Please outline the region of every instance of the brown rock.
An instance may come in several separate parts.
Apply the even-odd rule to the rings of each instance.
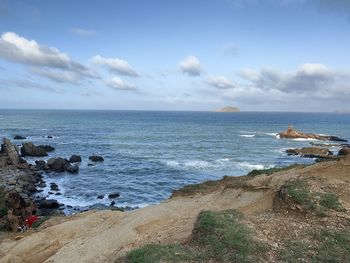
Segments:
[[[279,134],[280,138],[293,139],[299,139],[297,138],[306,139],[313,139],[327,141],[341,141],[346,142],[347,140],[339,138],[339,137],[327,135],[321,135],[309,133],[304,133],[296,130],[291,126],[289,126],[287,130],[280,133]]]
[[[341,156],[350,155],[350,147],[343,147],[343,148],[339,150],[338,155],[339,156]]]

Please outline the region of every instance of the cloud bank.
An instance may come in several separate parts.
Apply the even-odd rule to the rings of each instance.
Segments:
[[[58,82],[76,82],[86,78],[95,78],[99,76],[94,71],[83,65],[73,60],[66,54],[61,52],[56,48],[39,45],[35,40],[29,40],[23,37],[18,36],[16,33],[10,32],[6,32],[1,35],[0,42],[0,58],[2,58],[15,63],[26,65],[31,67],[31,71],[35,74],[37,74]]]

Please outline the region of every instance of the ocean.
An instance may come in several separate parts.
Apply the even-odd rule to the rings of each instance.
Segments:
[[[79,174],[49,173],[44,175],[48,186],[40,195],[55,199],[64,204],[78,208],[84,208],[110,204],[107,194],[117,192],[122,195],[115,200],[118,207],[136,208],[158,203],[168,198],[174,190],[190,184],[219,179],[226,175],[236,176],[243,175],[254,169],[259,169],[289,165],[295,163],[310,163],[315,160],[286,155],[284,149],[309,146],[310,140],[287,140],[278,138],[277,133],[286,129],[290,123],[299,131],[333,135],[350,140],[350,115],[331,113],[291,113],[257,112],[224,113],[204,112],[129,111],[51,110],[0,110],[0,136],[12,139],[16,134],[28,137],[25,141],[31,141],[35,144],[49,144],[57,149],[43,160],[53,157],[63,157],[68,158],[74,153],[82,156]],[[89,166],[88,157],[93,154],[102,155],[106,161]],[[61,195],[48,194],[50,182],[55,182],[59,187]],[[41,158],[26,158],[31,163]],[[104,199],[97,199],[97,195],[104,195]],[[12,141],[20,146],[23,141]],[[336,152],[340,149],[333,146],[332,151]],[[50,134],[53,138],[46,138]]]

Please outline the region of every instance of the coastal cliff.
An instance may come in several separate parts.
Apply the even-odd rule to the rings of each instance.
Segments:
[[[110,211],[90,211],[67,217],[55,217],[45,222],[36,230],[32,230],[22,236],[13,233],[0,241],[0,262],[145,262],[150,256],[153,262],[172,262],[182,258],[194,262],[221,262],[237,256],[251,263],[258,255],[261,262],[288,262],[294,258],[300,258],[307,262],[316,261],[323,262],[331,256],[334,262],[346,262],[349,258],[350,196],[348,190],[350,186],[350,156],[346,155],[339,160],[319,163],[308,166],[297,165],[285,168],[254,171],[246,176],[236,177],[227,176],[217,181],[211,181],[196,185],[191,185],[174,192],[171,198],[160,204],[128,212]],[[235,242],[229,247],[221,241],[231,237],[238,238],[227,242],[236,241],[243,246],[234,247]],[[208,236],[220,246],[215,246],[207,240]],[[342,243],[337,242],[337,238],[342,238]],[[225,236],[226,231],[231,235]]]

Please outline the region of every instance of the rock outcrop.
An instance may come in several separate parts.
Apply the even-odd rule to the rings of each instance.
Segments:
[[[6,138],[4,138],[3,141],[3,143],[1,147],[1,152],[7,159],[7,164],[11,164],[17,166],[20,162],[20,160],[17,147],[16,146],[12,144],[10,140]]]
[[[34,143],[28,142],[26,142],[22,144],[21,151],[22,156],[26,156],[39,157],[46,156],[48,155],[46,149],[42,147],[38,147],[33,144]]]
[[[350,155],[350,147],[343,147],[343,148],[339,150],[338,155],[339,156],[341,156]]]
[[[312,158],[334,158],[333,153],[326,148],[308,147],[302,147],[304,148],[296,149],[290,149],[286,150],[286,153],[289,155],[299,155],[303,157]]]
[[[51,158],[47,161],[47,165],[49,169],[49,170],[57,172],[65,172],[65,171],[69,173],[78,173],[79,169],[80,168],[76,165],[72,165],[67,159],[59,157],[55,158]]]
[[[347,140],[339,138],[339,137],[328,135],[323,135],[308,133],[304,133],[296,130],[291,126],[289,126],[287,130],[280,133],[279,132],[279,136],[280,138],[293,139],[312,139],[326,141],[332,141],[347,142]]]

